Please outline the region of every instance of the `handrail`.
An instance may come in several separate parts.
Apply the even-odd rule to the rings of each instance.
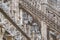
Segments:
[[[52,14],[56,14],[59,18],[60,17],[59,13],[60,14],[55,8],[54,9],[52,5],[45,3],[41,3],[41,5],[47,5],[45,6],[49,7],[50,11],[55,12]]]
[[[21,30],[18,25],[17,26],[15,22],[13,22],[13,20],[3,11],[4,10],[0,8],[0,12],[12,23],[15,27],[16,28],[25,36],[28,40],[32,40],[26,35],[26,33]]]
[[[60,29],[58,29],[59,25],[57,25],[55,22],[51,21],[51,19],[50,19],[46,16],[46,14],[44,14],[44,12],[41,11],[42,11],[35,8],[34,6],[29,4],[27,1],[24,0],[21,0],[20,4],[24,9],[28,9],[30,12],[34,13],[36,16],[38,16],[41,20],[44,20],[46,23],[53,27],[53,28],[56,29],[57,31],[60,32],[59,30],[60,30]],[[42,14],[43,13],[43,14]],[[45,19],[44,18],[45,18]],[[55,28],[56,27],[56,28]]]

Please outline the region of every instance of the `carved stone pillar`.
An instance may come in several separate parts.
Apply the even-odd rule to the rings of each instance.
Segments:
[[[42,40],[47,40],[47,26],[45,22],[41,21],[41,35],[42,33],[41,37],[42,35]]]
[[[13,18],[15,18],[15,21],[18,25],[20,20],[19,19],[19,0],[12,0],[11,8],[12,14],[13,15],[14,14]]]
[[[3,35],[4,37],[5,30],[0,23],[0,40],[3,40]]]
[[[46,12],[46,7],[48,7],[44,4],[47,4],[47,0],[41,0],[41,9],[45,14]]]
[[[31,32],[30,29],[31,31],[31,26],[29,25],[28,24],[27,32],[30,38],[31,36]]]
[[[35,32],[33,30],[31,39],[34,40],[35,38]]]
[[[20,16],[21,20],[20,21],[20,25],[23,25],[23,11],[24,10],[20,9]]]

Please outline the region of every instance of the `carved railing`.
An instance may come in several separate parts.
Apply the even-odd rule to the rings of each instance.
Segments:
[[[41,3],[41,5],[46,5],[49,10],[55,13],[52,14],[56,14],[59,18],[60,17],[59,12],[56,10],[59,10],[53,7],[53,6],[48,3]]]
[[[19,28],[22,28],[22,27],[20,27],[20,23],[17,23],[16,21],[17,21],[15,17],[15,15],[16,13],[12,13],[10,12],[9,8],[6,10],[5,6],[9,7],[7,5],[3,5],[3,4],[1,5],[2,7],[1,7],[4,10],[4,12],[6,12],[6,13],[13,20],[13,22],[15,22],[16,24],[15,25],[17,24]],[[17,20],[20,21],[21,19]],[[25,29],[22,29],[24,31]],[[29,37],[32,37],[31,35]],[[27,34],[27,32],[25,32]],[[17,13],[18,14],[18,13]],[[17,16],[16,16],[17,17]],[[15,20],[16,20],[16,21]]]
[[[2,20],[3,21],[3,26],[5,28],[5,30],[7,30],[9,33],[15,37],[15,39],[20,40],[23,37],[24,38],[25,37],[25,40],[26,38],[29,40],[31,39],[25,34],[25,32],[22,31],[16,23],[7,15],[7,13],[6,13],[0,8],[0,12],[1,12],[1,14],[3,14],[4,17],[2,17],[4,19],[4,17],[7,18],[5,19],[5,24],[4,21]],[[22,36],[20,39],[20,36]],[[6,19],[8,19],[7,21]],[[20,32],[22,32],[20,33]],[[21,34],[22,33],[22,35]],[[23,35],[23,36],[22,35]],[[24,39],[23,40],[24,40]]]
[[[52,7],[54,6],[44,3],[41,5],[46,5],[47,6],[46,10],[47,8],[47,16],[51,18],[50,19],[58,25],[60,25],[60,13],[54,8]],[[56,19],[53,18],[54,16],[55,18]],[[53,17],[50,16],[52,16],[53,14]],[[49,14],[49,15],[48,16],[48,14]],[[50,14],[51,14],[52,15],[50,15]]]
[[[23,9],[24,8],[26,10],[28,10],[37,16],[42,20],[46,22],[50,27],[55,29],[60,32],[59,30],[60,30],[59,26],[60,28],[60,26],[52,20],[45,14],[44,15],[44,11],[43,13],[42,11],[37,9],[36,7],[32,5],[28,2],[25,0],[20,0],[20,7],[21,5]]]

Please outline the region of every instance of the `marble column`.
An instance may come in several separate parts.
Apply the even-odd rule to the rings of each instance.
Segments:
[[[47,40],[47,26],[45,22],[41,21],[41,32],[42,40]]]
[[[23,11],[24,10],[20,9],[20,16],[21,20],[20,21],[20,25],[23,25]]]

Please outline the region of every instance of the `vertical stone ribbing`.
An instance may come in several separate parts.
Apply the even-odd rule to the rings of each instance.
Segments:
[[[41,21],[41,30],[42,40],[47,40],[47,26],[45,22]]]

